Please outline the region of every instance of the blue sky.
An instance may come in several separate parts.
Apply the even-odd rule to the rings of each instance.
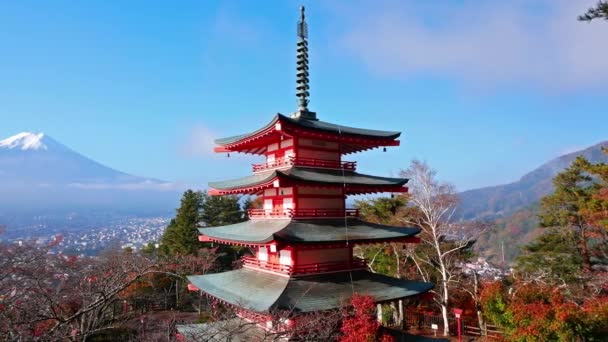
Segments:
[[[444,179],[454,183],[461,190],[513,181],[548,159],[608,139],[606,97],[608,82],[608,47],[603,43],[608,35],[607,22],[579,23],[574,18],[597,1],[536,0],[532,1],[318,1],[306,1],[311,53],[311,107],[322,120],[354,126],[403,131],[402,146],[384,153],[377,150],[348,157],[359,161],[360,171],[393,176],[413,158],[426,159]],[[300,1],[56,1],[0,1],[0,139],[24,131],[43,132],[81,153],[104,164],[132,174],[203,186],[207,181],[246,175],[257,158],[211,154],[211,139],[250,131],[268,122],[276,112],[289,113],[295,109],[295,29]]]

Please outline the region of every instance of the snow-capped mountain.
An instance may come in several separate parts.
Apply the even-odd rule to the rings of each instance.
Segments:
[[[46,150],[48,147],[42,142],[45,137],[43,133],[36,134],[28,132],[22,132],[6,139],[0,141],[0,148],[16,149],[25,150]]]
[[[41,207],[45,208],[58,206],[115,207],[120,208],[145,206],[149,204],[157,204],[168,205],[167,210],[174,208],[177,190],[175,184],[147,178],[135,176],[107,167],[78,153],[43,133],[35,133],[23,132],[0,141],[0,214],[7,208]]]
[[[43,133],[32,133],[24,132],[0,141],[0,183],[24,184],[30,186],[42,185],[47,186],[57,186],[61,185],[73,187],[92,188],[135,187],[152,187],[156,185],[161,186],[164,182],[130,175],[110,168],[100,164],[72,150]]]

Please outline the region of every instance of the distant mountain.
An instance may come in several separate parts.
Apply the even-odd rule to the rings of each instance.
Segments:
[[[36,214],[54,213],[58,210],[73,211],[84,210],[95,211],[150,212],[148,213],[169,212],[178,205],[179,194],[175,184],[158,180],[130,175],[105,166],[76,152],[50,137],[41,133],[32,133],[24,132],[0,141],[0,225],[3,217],[24,212]]]
[[[566,168],[580,155],[585,157],[592,162],[608,162],[608,156],[601,151],[601,147],[608,147],[608,141],[604,141],[588,148],[558,157],[542,165],[536,169],[524,175],[520,180],[508,184],[481,188],[467,191],[460,193],[461,203],[458,217],[465,220],[476,219],[492,219],[509,216],[518,210],[532,206],[544,196],[552,192],[552,180],[555,175]]]

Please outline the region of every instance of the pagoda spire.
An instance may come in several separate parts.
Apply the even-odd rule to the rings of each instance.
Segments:
[[[300,118],[316,120],[316,113],[308,111],[309,95],[309,77],[308,54],[308,35],[307,24],[305,18],[305,7],[301,5],[300,12],[300,19],[297,25],[297,37],[298,35],[297,48],[296,75],[296,96],[298,99],[298,110],[291,116],[294,118]]]

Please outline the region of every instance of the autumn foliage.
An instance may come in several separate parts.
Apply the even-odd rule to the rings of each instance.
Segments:
[[[484,313],[489,319],[505,329],[511,340],[522,341],[568,341],[580,339],[589,340],[603,336],[608,332],[608,297],[602,297],[586,300],[580,303],[569,300],[556,287],[548,287],[535,284],[512,284],[509,290],[502,282],[495,282],[484,287],[481,298],[484,309]]]
[[[393,341],[392,337],[388,335],[383,335],[378,339],[380,325],[375,316],[375,305],[373,300],[370,296],[366,296],[355,294],[352,298],[350,311],[345,315],[348,317],[343,320],[341,331],[343,335],[340,340],[342,342],[372,342],[376,341],[389,342]]]

